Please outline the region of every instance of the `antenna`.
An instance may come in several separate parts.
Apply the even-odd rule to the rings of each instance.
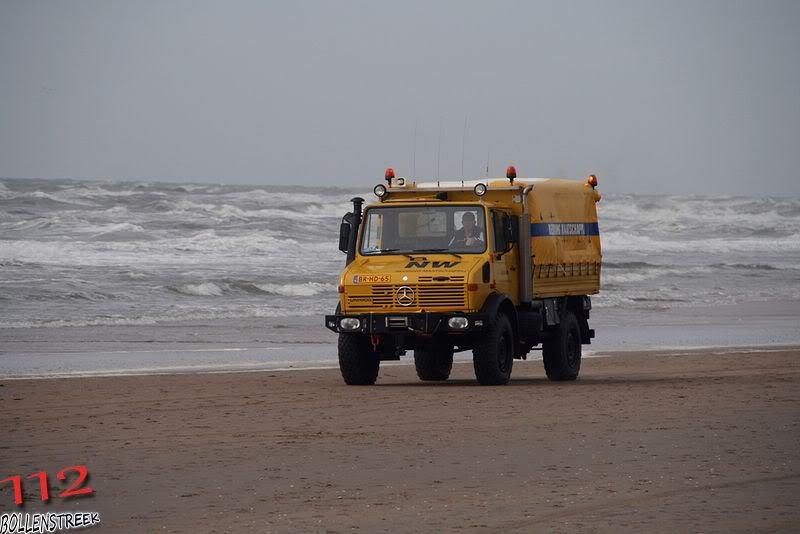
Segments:
[[[417,139],[417,122],[415,119],[414,125],[413,138],[412,161],[412,171],[411,175],[413,181],[416,175],[415,172],[416,157]]]
[[[485,175],[488,179],[489,175],[490,158],[491,148],[487,149],[487,159],[486,164]]]
[[[464,122],[464,126],[462,136],[462,143],[461,166],[461,177],[463,183],[464,175],[464,165],[465,145],[465,141],[467,130],[467,115],[465,112]]]
[[[442,133],[443,117],[440,116],[439,134],[437,152],[437,167],[436,178],[438,184],[440,173],[440,165],[441,145]]]

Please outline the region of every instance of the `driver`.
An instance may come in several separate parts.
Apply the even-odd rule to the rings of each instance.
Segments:
[[[484,245],[480,236],[481,232],[476,225],[475,213],[471,212],[465,212],[462,217],[462,228],[456,231],[450,245],[473,247]]]

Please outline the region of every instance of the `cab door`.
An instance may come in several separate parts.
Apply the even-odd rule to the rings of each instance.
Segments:
[[[495,286],[497,291],[510,296],[515,305],[519,303],[519,250],[518,243],[507,243],[505,227],[516,226],[517,222],[509,211],[497,209],[490,210],[491,228],[492,276],[492,282]]]

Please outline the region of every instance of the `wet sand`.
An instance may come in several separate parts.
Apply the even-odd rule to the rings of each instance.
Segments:
[[[456,363],[453,379],[443,384],[420,383],[409,365],[385,366],[375,387],[346,387],[336,370],[325,370],[0,381],[1,476],[46,470],[55,494],[57,469],[85,463],[96,495],[65,501],[54,497],[47,507],[37,502],[33,484],[26,485],[26,511],[96,511],[102,515],[98,530],[112,532],[467,532],[798,532],[800,524],[800,349],[719,350],[626,354],[585,360],[579,382],[557,384],[546,381],[540,362],[516,362],[510,386],[477,387],[469,363]],[[0,512],[16,511],[8,483],[0,487]]]
[[[0,328],[0,378],[94,376],[219,371],[253,371],[283,368],[328,367],[337,365],[336,335],[325,328],[319,316],[298,316],[159,323],[155,325],[112,325],[62,328]],[[661,310],[655,313],[639,310],[595,309],[590,323],[598,335],[585,350],[595,354],[617,354],[622,351],[681,350],[686,347],[753,346],[800,346],[800,300],[783,300],[710,307],[699,306]],[[457,354],[457,359],[471,360],[471,354]]]

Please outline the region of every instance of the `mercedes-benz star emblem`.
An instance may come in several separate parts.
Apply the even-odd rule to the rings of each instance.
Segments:
[[[396,299],[397,303],[401,306],[409,306],[413,304],[415,300],[415,293],[412,287],[406,286],[401,286],[396,292]]]

